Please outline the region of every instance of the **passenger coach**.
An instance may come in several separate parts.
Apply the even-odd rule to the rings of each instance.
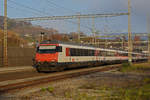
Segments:
[[[36,52],[35,58],[33,64],[33,65],[37,70],[38,72],[45,71],[61,71],[67,68],[83,67],[92,66],[97,66],[103,64],[109,64],[116,63],[127,62],[128,60],[128,52],[124,51],[115,50],[99,48],[90,46],[80,45],[73,44],[69,43],[65,43],[57,41],[45,41],[38,45]],[[132,53],[134,61],[146,59],[144,54],[138,53]]]

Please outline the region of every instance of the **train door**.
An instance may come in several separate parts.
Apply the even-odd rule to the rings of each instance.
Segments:
[[[66,61],[67,62],[71,62],[71,60],[70,49],[71,48],[67,47],[65,49],[65,55],[66,59],[65,57]]]
[[[95,60],[98,61],[99,59],[98,54],[99,56],[99,51],[97,50],[95,50]]]
[[[62,46],[62,52],[59,52],[58,61],[61,63],[65,63],[70,62],[70,56],[68,52],[69,52],[69,50],[65,45],[61,44],[60,46]]]

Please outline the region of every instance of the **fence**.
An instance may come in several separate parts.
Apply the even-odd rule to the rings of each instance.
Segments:
[[[33,58],[35,53],[35,49],[33,48],[26,48],[12,47],[10,48],[9,46],[8,51],[8,66],[11,66],[9,67],[14,66],[25,66],[32,65],[32,58]],[[2,67],[3,66],[2,61],[3,63],[2,47],[0,47],[0,67]]]

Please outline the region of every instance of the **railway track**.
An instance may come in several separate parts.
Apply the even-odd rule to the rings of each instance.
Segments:
[[[49,82],[60,80],[70,78],[77,77],[83,75],[85,75],[97,72],[102,72],[111,70],[117,68],[121,67],[121,65],[119,64],[115,65],[110,65],[98,67],[82,69],[73,70],[69,71],[67,71],[56,73],[49,74],[45,76],[32,78],[18,80],[17,82],[16,79],[14,83],[12,79],[10,83],[9,81],[7,84],[0,84],[0,94],[1,94],[15,90],[23,88],[30,87],[37,85],[42,84]]]

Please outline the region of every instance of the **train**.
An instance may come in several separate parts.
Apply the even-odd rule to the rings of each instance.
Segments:
[[[107,49],[95,47],[94,46],[84,45],[72,43],[67,43],[59,41],[42,41],[36,48],[36,52],[35,56],[33,60],[33,67],[39,72],[43,72],[58,71],[62,71],[65,69],[71,68],[86,67],[98,66],[106,64],[115,64],[119,63],[128,62],[128,52],[126,51],[121,50]],[[147,59],[147,55],[143,53],[140,53],[132,52],[132,60],[135,61],[140,61],[145,60]]]

